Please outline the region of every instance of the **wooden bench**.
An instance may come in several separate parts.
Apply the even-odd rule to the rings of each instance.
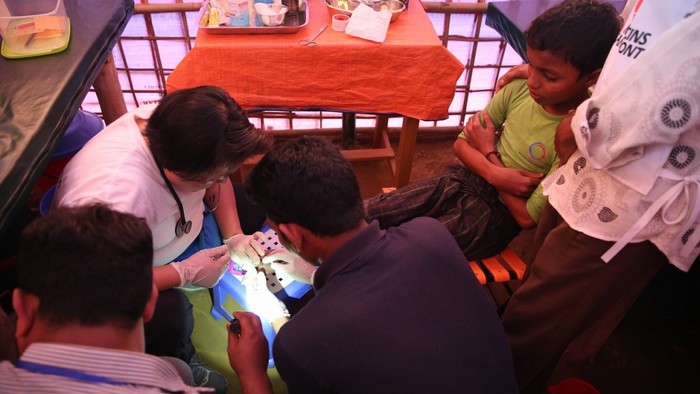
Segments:
[[[473,260],[468,262],[478,281],[487,288],[496,305],[499,310],[502,308],[517,286],[513,286],[514,282],[522,280],[526,267],[526,263],[508,246],[498,254],[494,256],[478,260]]]

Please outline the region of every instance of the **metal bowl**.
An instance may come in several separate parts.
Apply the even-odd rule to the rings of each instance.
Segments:
[[[398,0],[324,0],[325,3],[331,16],[335,14],[344,14],[350,16],[355,8],[361,3],[368,5],[376,11],[383,11],[385,10],[391,12],[392,16],[390,21],[392,22],[396,21],[405,9],[404,3]]]
[[[324,0],[330,15],[339,14],[344,14],[350,16],[355,8],[360,4],[360,0]]]
[[[379,0],[367,5],[371,5],[375,11],[389,11],[391,14],[391,23],[397,20],[406,7],[404,3],[398,0]]]

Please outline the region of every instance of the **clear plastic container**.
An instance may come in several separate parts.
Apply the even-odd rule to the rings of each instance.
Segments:
[[[7,58],[17,58],[37,56],[60,52],[67,47],[70,35],[70,21],[66,14],[64,5],[62,0],[0,0],[0,35],[3,39],[1,51],[2,55]]]

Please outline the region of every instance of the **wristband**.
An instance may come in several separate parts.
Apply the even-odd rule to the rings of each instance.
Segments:
[[[495,155],[500,161],[501,159],[501,155],[498,151],[494,150],[485,154],[485,156],[487,159],[488,160],[490,155]]]

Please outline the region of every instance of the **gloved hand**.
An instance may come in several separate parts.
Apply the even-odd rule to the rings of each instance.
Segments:
[[[290,315],[284,303],[275,296],[267,287],[267,280],[264,271],[249,273],[244,278],[242,282],[246,289],[246,298],[250,311],[271,322],[283,317],[289,317]]]
[[[205,287],[213,287],[220,279],[228,266],[230,259],[226,245],[222,245],[218,247],[201,250],[181,262],[174,262],[170,264],[179,274],[181,280],[180,287],[189,284]]]
[[[252,235],[238,234],[224,240],[224,244],[228,245],[228,249],[231,259],[234,259],[239,265],[248,269],[260,266],[261,262],[260,257],[266,252],[258,240],[264,238],[264,234],[261,232],[256,232]]]
[[[293,279],[303,283],[312,284],[314,275],[318,267],[311,264],[296,254],[291,252],[286,249],[282,248],[273,251],[263,257],[262,261],[263,265],[270,264],[272,268],[276,271],[280,270]]]

